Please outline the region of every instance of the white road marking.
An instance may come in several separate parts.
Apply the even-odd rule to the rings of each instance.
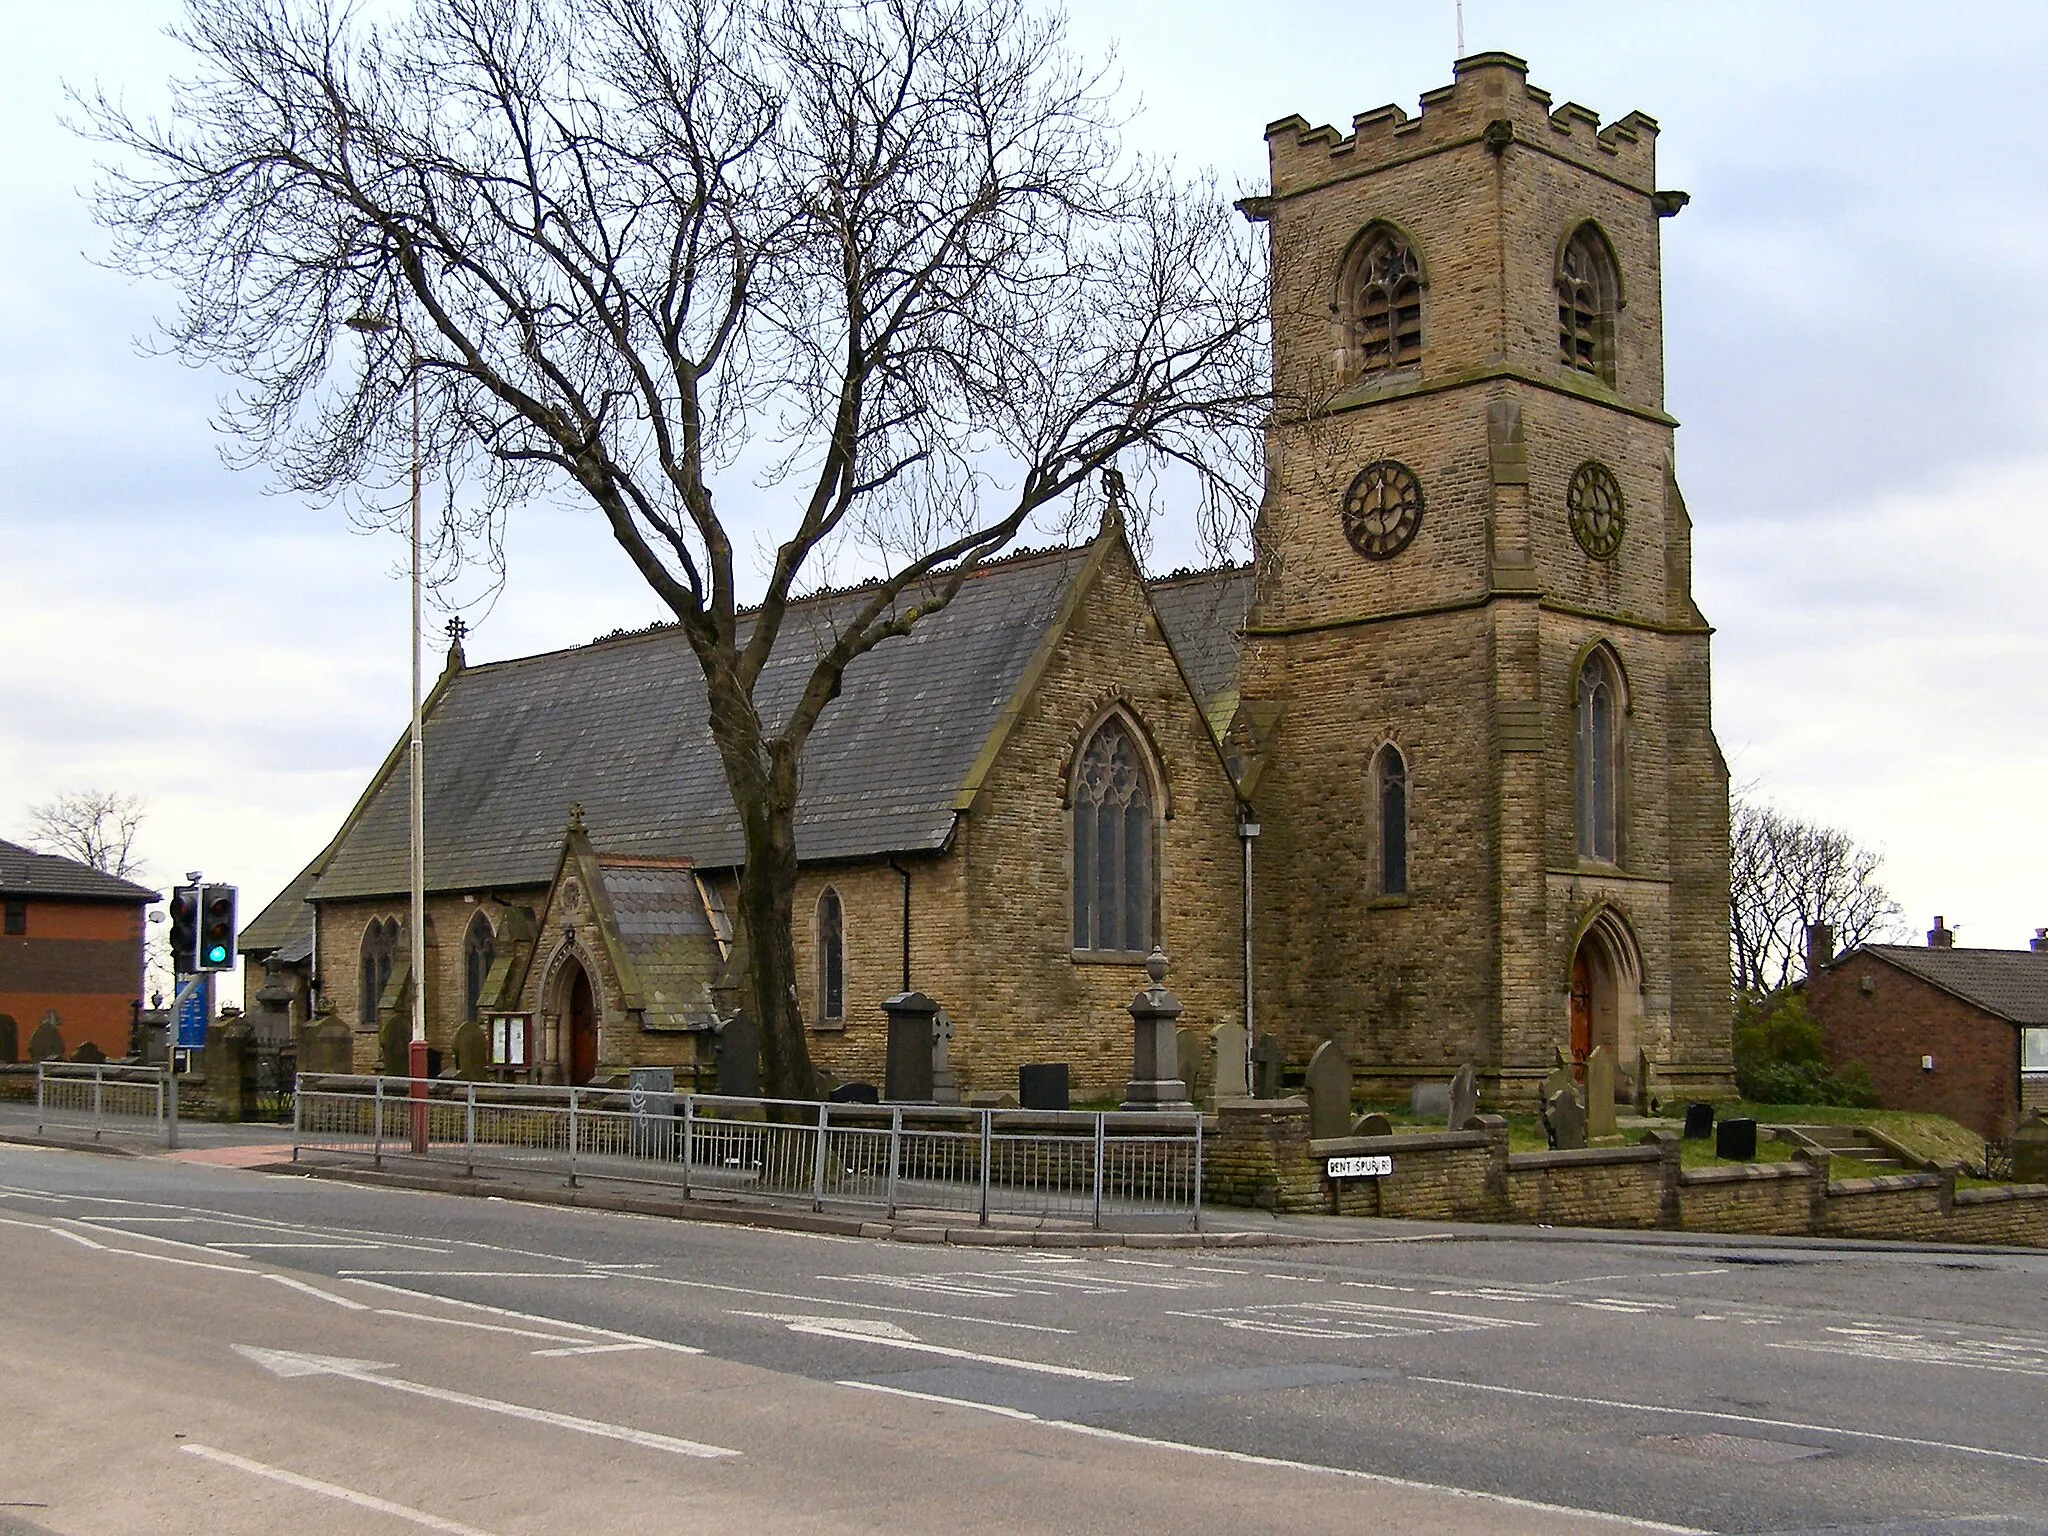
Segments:
[[[600,1280],[629,1277],[617,1276],[607,1272],[586,1270],[566,1271],[523,1271],[440,1269],[381,1269],[350,1268],[337,1271],[338,1275],[345,1278],[377,1277],[408,1278],[446,1277],[455,1278],[540,1279]]]
[[[1945,1341],[1905,1335],[1878,1337],[1847,1337],[1837,1341],[1769,1341],[1767,1348],[1921,1365],[1933,1365],[2035,1376],[2048,1376],[2048,1351],[2032,1346],[1960,1339]]]
[[[1468,1499],[1518,1510],[1574,1517],[1675,1536],[1712,1536],[1702,1529],[1642,1519],[1606,1511],[1573,1507],[1397,1477],[1350,1468],[1291,1460],[1137,1435],[1066,1420],[1048,1419],[1017,1409],[923,1393],[858,1380],[840,1380],[838,1386],[997,1414],[1085,1437],[1224,1460],[1240,1464],[1327,1475],[1396,1489]]]
[[[330,1375],[448,1404],[470,1408],[646,1448],[701,1459],[717,1459],[741,1455],[735,1450],[634,1428],[427,1385],[379,1374],[396,1367],[387,1363],[278,1351],[237,1344],[234,1352],[285,1378]]]
[[[535,1350],[530,1353],[538,1357],[566,1357],[607,1353],[641,1351],[653,1346],[641,1343],[607,1343],[578,1345],[571,1347]]]
[[[296,1278],[276,1273],[267,1273],[263,1278],[346,1309],[360,1311],[370,1310],[365,1304],[322,1289]]]
[[[179,1448],[184,1452],[250,1474],[396,1518],[452,1536],[490,1536],[477,1528],[446,1519],[366,1493],[269,1465],[200,1444],[188,1443]]]
[[[781,1322],[793,1333],[885,1347],[1060,1377],[1107,1383],[1125,1383],[1131,1377],[926,1343],[894,1323],[879,1320],[747,1312],[739,1312],[735,1315],[760,1317]]]
[[[1888,1444],[1933,1449],[2048,1467],[2048,1457],[1999,1450],[1992,1448],[1851,1429],[1833,1425],[1666,1405],[1648,1404],[1553,1393],[1494,1384],[1417,1375],[1405,1378],[1415,1382],[1536,1400],[1615,1409],[1653,1415],[1692,1418],[1828,1434]]]
[[[415,1300],[432,1302],[525,1322],[572,1329],[586,1335],[687,1355],[703,1354],[702,1349],[670,1341],[559,1319],[477,1302],[394,1286],[371,1280],[356,1279],[349,1283]]]
[[[432,1314],[385,1308],[374,1309],[376,1315],[480,1331],[487,1331],[560,1344],[581,1344],[585,1341],[557,1332],[546,1332],[503,1324],[483,1322],[471,1319],[436,1316]],[[643,1346],[636,1344],[628,1347],[638,1348]]]
[[[868,1312],[890,1312],[914,1317],[1060,1335],[1072,1335],[1077,1330],[1049,1325],[937,1312],[924,1308],[901,1307],[869,1302],[782,1292],[669,1276],[646,1274],[629,1274],[617,1278],[720,1292],[755,1299],[789,1300],[808,1304],[847,1308],[856,1307]]]
[[[234,1240],[204,1244],[207,1249],[223,1251],[230,1249],[270,1250],[353,1251],[374,1250],[387,1246],[381,1243],[360,1241],[308,1242],[253,1242]],[[238,1258],[248,1255],[237,1253]],[[141,1237],[149,1234],[134,1234]]]
[[[1695,1277],[1724,1274],[1730,1271],[1725,1267],[1672,1271],[1650,1272],[1573,1277],[1546,1282],[1536,1282],[1538,1286],[1549,1287],[1617,1281],[1631,1281],[1655,1278]]]
[[[1533,1329],[1542,1325],[1523,1319],[1500,1319],[1424,1309],[1335,1299],[1326,1301],[1305,1301],[1199,1311],[1171,1311],[1167,1315],[1219,1323],[1232,1330],[1311,1339],[1360,1339],[1406,1337],[1520,1327]]]

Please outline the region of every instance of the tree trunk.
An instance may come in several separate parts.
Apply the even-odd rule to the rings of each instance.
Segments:
[[[746,861],[738,877],[739,922],[743,925],[749,962],[744,994],[748,1008],[760,1025],[762,1089],[770,1097],[805,1099],[818,1096],[801,1010],[793,938],[793,906],[798,866],[795,849],[793,797],[781,804],[772,792],[754,805],[740,807],[746,842]]]

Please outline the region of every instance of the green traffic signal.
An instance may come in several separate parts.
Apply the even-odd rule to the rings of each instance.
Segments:
[[[230,884],[206,885],[201,894],[201,930],[198,950],[199,968],[208,971],[233,968],[235,954],[235,926],[236,888]]]

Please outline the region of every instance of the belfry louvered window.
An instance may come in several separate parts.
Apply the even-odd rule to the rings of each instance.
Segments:
[[[1154,880],[1154,795],[1142,752],[1128,727],[1113,716],[1098,727],[1083,750],[1073,791],[1073,947],[1076,952],[1142,956],[1153,946]]]
[[[1558,309],[1560,361],[1566,366],[1613,383],[1613,329],[1619,294],[1619,283],[1607,243],[1593,223],[1581,224],[1562,249],[1556,283]]]
[[[1418,362],[1422,352],[1421,267],[1407,239],[1391,228],[1382,227],[1372,233],[1351,263],[1347,299],[1350,321],[1350,351],[1353,370],[1361,374],[1380,372]]]

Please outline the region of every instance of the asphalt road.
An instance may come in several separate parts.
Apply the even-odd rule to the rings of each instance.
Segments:
[[[152,1159],[121,1159],[0,1147],[0,1536],[42,1531],[630,1532],[726,1529],[948,1531],[1807,1531],[2048,1533],[2048,1256],[1859,1252],[1736,1242],[1579,1242],[1415,1227],[1347,1244],[1241,1250],[978,1250],[753,1230],[351,1186]]]

